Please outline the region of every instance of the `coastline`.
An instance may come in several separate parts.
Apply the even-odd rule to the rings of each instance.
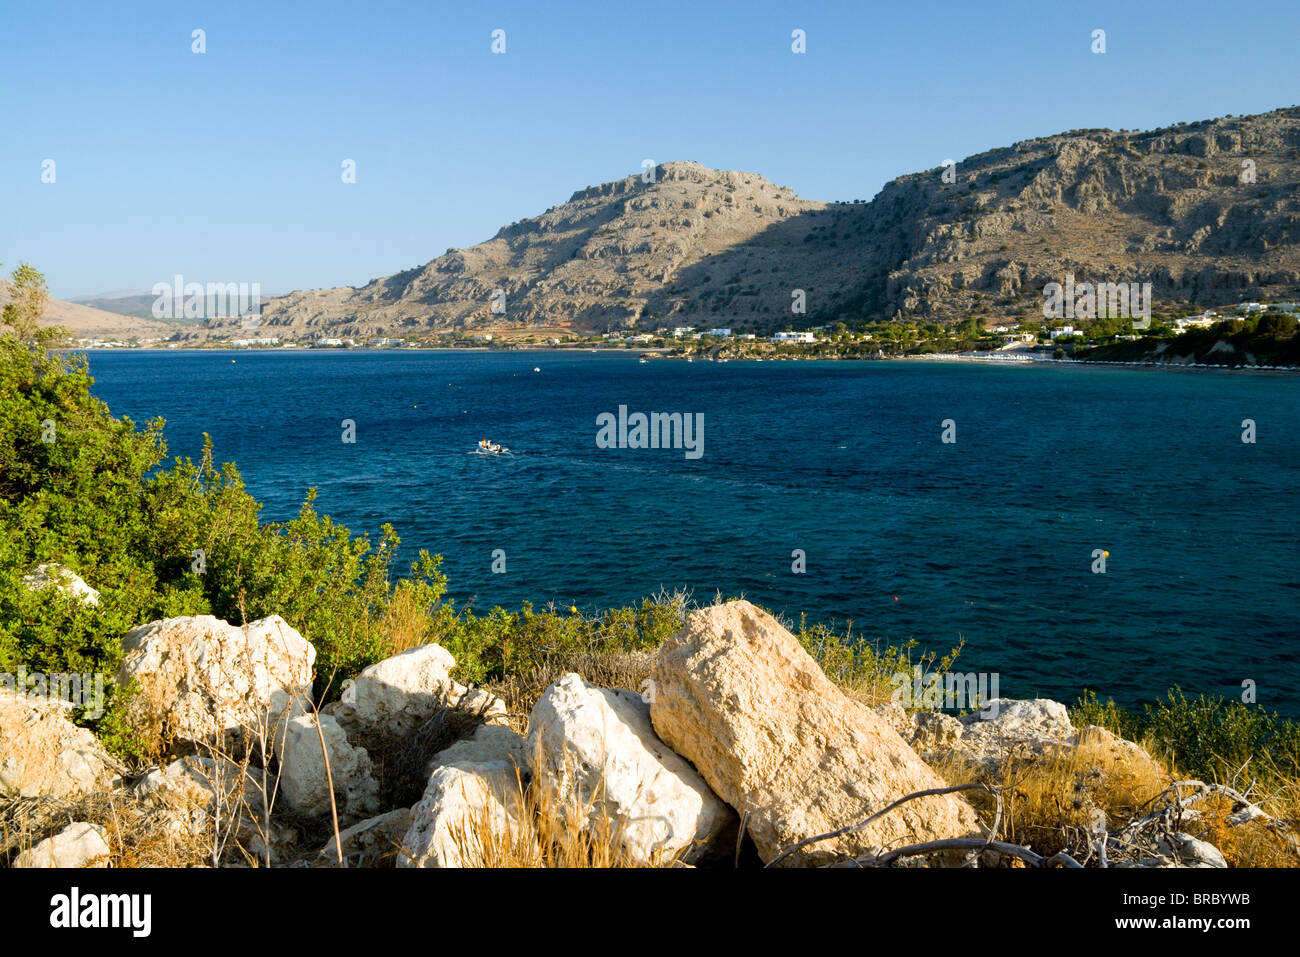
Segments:
[[[1190,371],[1290,375],[1300,375],[1300,366],[1227,365],[1166,361],[1130,361],[1063,359],[1035,356],[992,355],[987,357],[967,354],[933,353],[905,355],[866,357],[857,356],[793,355],[724,357],[723,362],[860,362],[963,363],[1012,367],[1041,366],[1103,367],[1168,371]],[[282,355],[447,353],[565,355],[569,354],[619,356],[629,359],[650,358],[697,361],[707,364],[719,361],[711,358],[674,354],[668,349],[619,349],[595,347],[544,347],[513,349],[481,347],[337,348],[162,348],[145,347],[58,348],[50,351],[59,354],[143,353],[158,354]]]

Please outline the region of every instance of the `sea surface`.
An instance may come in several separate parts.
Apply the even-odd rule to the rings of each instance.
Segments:
[[[403,567],[419,548],[443,555],[450,596],[481,611],[528,601],[593,611],[684,586],[699,601],[743,595],[793,619],[847,622],[864,640],[895,644],[912,639],[941,654],[964,640],[957,670],[998,674],[1002,696],[1048,696],[1069,701],[1086,686],[1127,705],[1161,697],[1169,687],[1240,697],[1243,681],[1254,681],[1261,706],[1300,717],[1300,378],[1282,375],[936,362],[691,362],[583,352],[91,352],[94,393],[138,424],[161,415],[170,454],[197,457],[207,431],[220,461],[234,460],[269,521],[292,518],[309,487],[319,489],[318,508],[357,532],[393,523],[402,539]],[[703,451],[597,447],[597,416],[633,412],[703,413]],[[483,456],[472,451],[483,436],[509,447],[511,455]],[[1254,419],[1257,442],[1242,442],[1244,419]],[[504,549],[506,572],[492,573],[495,549]],[[1094,572],[1096,549],[1108,552],[1104,573]],[[343,442],[345,419],[355,422],[355,443]],[[947,419],[955,424],[955,443],[940,440]],[[796,549],[805,553],[806,572],[793,572]]]

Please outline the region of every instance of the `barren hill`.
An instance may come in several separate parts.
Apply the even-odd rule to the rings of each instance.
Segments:
[[[73,338],[100,338],[121,339],[137,337],[144,338],[165,338],[175,332],[175,327],[154,320],[121,314],[58,299],[49,298],[41,321],[46,325],[58,325],[68,330]],[[7,280],[0,280],[0,305],[7,303],[9,296],[9,284]]]
[[[1073,273],[1077,281],[1153,282],[1156,305],[1193,302],[1208,305],[1295,294],[1300,282],[1300,108],[1255,116],[1222,118],[1146,132],[1075,131],[1015,144],[961,160],[945,182],[943,167],[893,180],[868,204],[807,201],[753,173],[713,170],[691,161],[661,164],[649,183],[639,174],[574,193],[568,202],[508,226],[476,247],[449,250],[423,267],[372,281],[364,287],[294,292],[263,304],[263,327],[283,335],[381,335],[512,326],[566,326],[598,330],[682,324],[764,330],[837,318],[887,318],[902,313],[941,320],[1032,308],[1044,284]],[[791,315],[793,291],[804,290],[807,314]],[[504,291],[504,312],[493,314],[492,301],[496,289]],[[213,331],[232,329],[238,320],[215,320]]]

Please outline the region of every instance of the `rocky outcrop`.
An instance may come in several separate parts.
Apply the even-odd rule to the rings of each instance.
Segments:
[[[891,802],[912,792],[946,786],[885,720],[844,696],[829,680],[796,639],[770,615],[745,601],[735,601],[692,613],[684,628],[665,643],[654,666],[650,710],[654,730],[672,749],[693,763],[717,795],[745,816],[746,828],[765,861],[802,839],[859,822]],[[784,861],[789,864],[828,863],[843,855],[859,856],[883,846],[976,834],[976,813],[960,796],[942,795],[912,800],[859,831],[807,847]]]
[[[99,593],[68,568],[53,563],[39,565],[22,579],[23,584],[33,591],[38,591],[53,588],[65,596],[73,598],[88,606],[96,606],[99,602]]]
[[[0,691],[0,796],[29,798],[36,797],[74,798],[111,786],[120,768],[90,731],[76,726],[71,719],[72,708],[69,703],[58,700]]]
[[[545,691],[531,712],[528,750],[540,805],[585,822],[586,829],[606,836],[621,853],[637,864],[663,863],[678,859],[691,863],[710,850],[710,844],[735,820],[732,811],[714,795],[696,769],[657,738],[651,724],[649,707],[636,692],[594,688],[572,673],[562,677]]]
[[[21,852],[12,863],[15,868],[65,868],[107,867],[111,850],[105,838],[105,828],[84,822],[74,822],[55,835],[41,841],[28,850]]]
[[[226,740],[234,733],[267,731],[287,715],[301,713],[310,695],[315,649],[277,614],[239,627],[207,615],[160,620],[131,630],[123,640],[124,658],[117,677],[120,684],[136,681],[141,692],[132,699],[128,715],[137,732],[161,750]]]

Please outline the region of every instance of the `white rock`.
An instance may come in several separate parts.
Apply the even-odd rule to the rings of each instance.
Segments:
[[[53,587],[66,596],[72,597],[89,606],[96,606],[99,602],[99,593],[68,568],[54,563],[38,565],[31,573],[23,576],[22,583],[33,591]]]
[[[440,766],[431,775],[422,799],[412,810],[412,823],[403,840],[403,853],[398,860],[398,867],[451,868],[484,866],[486,851],[482,837],[490,834],[490,840],[504,844],[518,838],[524,826],[523,799],[518,787],[517,769],[511,762],[502,760],[486,763],[469,763]]]
[[[762,859],[770,862],[804,839],[860,823],[867,814],[916,791],[942,788],[945,782],[921,760],[886,719],[847,697],[830,681],[794,635],[768,613],[740,599],[693,612],[682,629],[662,644],[653,667],[650,712],[656,735],[691,762],[719,797],[745,815],[746,830]],[[956,794],[917,797],[862,827],[800,849],[782,859],[782,866],[813,866],[866,856],[878,848],[965,836],[979,831],[975,810]]]
[[[111,785],[119,767],[90,731],[76,726],[70,719],[72,708],[69,702],[0,690],[0,794],[13,797],[77,797]]]
[[[378,786],[372,774],[371,762],[365,749],[351,745],[339,724],[332,716],[321,714],[319,718],[319,731],[314,715],[302,715],[289,719],[277,736],[281,758],[280,790],[286,806],[304,815],[319,816],[331,814],[329,779],[332,775],[336,807],[341,821],[354,821],[365,818],[379,810]],[[322,734],[329,757],[328,775],[321,742]]]
[[[1064,704],[1048,699],[1018,700],[999,698],[991,701],[974,713],[959,719],[963,727],[959,747],[978,763],[988,765],[999,763],[1004,755],[1013,752],[1028,756],[1036,756],[1072,741],[1076,733]]]
[[[1156,845],[1161,854],[1171,857],[1185,867],[1210,868],[1224,868],[1228,866],[1225,858],[1218,848],[1209,843],[1182,832],[1176,832],[1166,835],[1162,834],[1157,838]]]
[[[17,856],[13,864],[14,868],[62,868],[107,867],[107,858],[111,852],[102,827],[83,822],[75,822],[57,834],[40,842]]]
[[[442,708],[472,707],[496,722],[505,718],[505,703],[481,690],[471,691],[451,678],[449,673],[455,666],[455,658],[438,644],[428,644],[411,649],[367,667],[344,689],[338,707],[333,711],[349,734],[366,739],[374,735],[400,739],[405,738]]]
[[[434,754],[428,763],[428,774],[432,773],[437,767],[454,764],[479,764],[506,761],[519,768],[522,776],[527,780],[528,770],[526,758],[524,737],[507,726],[483,724],[477,727],[472,735]]]
[[[131,630],[122,641],[125,654],[117,679],[122,684],[137,679],[142,693],[133,698],[129,713],[133,726],[148,740],[158,741],[165,749],[174,741],[193,743],[214,741],[235,730],[268,728],[285,715],[301,713],[310,694],[315,649],[277,614],[240,628],[210,616],[181,617],[153,622]]]
[[[962,737],[964,728],[960,721],[954,717],[937,712],[921,711],[912,716],[913,729],[908,742],[917,750],[924,753],[954,747]]]
[[[531,713],[528,752],[540,803],[566,813],[575,808],[593,830],[609,835],[617,847],[638,863],[667,862],[680,854],[688,864],[709,851],[709,843],[733,821],[735,815],[711,790],[692,765],[662,742],[652,729],[649,707],[636,692],[589,687],[578,674],[566,674],[545,691]]]
[[[151,808],[164,828],[173,835],[205,835],[210,828],[219,825],[224,832],[232,829],[239,839],[251,844],[263,840],[264,819],[262,790],[271,791],[276,785],[270,772],[264,783],[261,769],[245,767],[225,758],[219,760],[191,755],[174,761],[164,767],[152,769],[136,782],[131,789],[134,796],[143,806]]]

